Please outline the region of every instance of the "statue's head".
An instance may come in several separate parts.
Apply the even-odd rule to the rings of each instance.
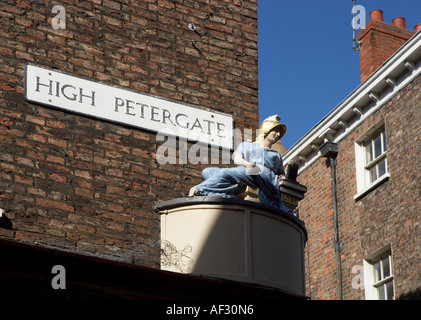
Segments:
[[[284,135],[286,131],[286,126],[283,124],[278,122],[282,119],[277,115],[273,115],[264,120],[260,125],[259,128],[260,131],[258,136],[257,139],[264,139],[267,135],[270,132],[275,129],[280,131],[280,139]]]

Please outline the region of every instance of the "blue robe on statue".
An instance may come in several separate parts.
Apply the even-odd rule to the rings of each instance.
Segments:
[[[258,194],[260,203],[278,208],[286,212],[293,213],[290,209],[286,208],[281,199],[278,177],[284,174],[283,163],[282,159],[278,152],[268,148],[265,148],[256,143],[246,142],[242,142],[232,156],[234,157],[237,152],[247,161],[257,166],[249,173],[246,167],[241,165],[231,168],[217,168],[213,167],[204,169],[201,176],[206,180],[194,187],[204,195],[215,196],[220,196],[230,198],[236,198],[236,193],[245,189],[247,185],[258,189]]]

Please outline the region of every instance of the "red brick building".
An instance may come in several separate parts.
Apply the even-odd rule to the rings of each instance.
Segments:
[[[168,291],[167,285],[170,281],[176,288],[190,282],[182,297],[196,297],[202,281],[213,292],[230,289],[234,294],[245,293],[243,285],[174,275],[160,270],[160,217],[155,211],[155,203],[187,195],[189,188],[202,180],[201,171],[207,163],[175,165],[160,163],[156,152],[161,143],[153,131],[45,105],[26,99],[25,68],[29,64],[77,78],[156,97],[186,106],[202,108],[232,116],[235,128],[254,128],[258,127],[257,24],[257,0],[174,1],[158,0],[115,0],[65,1],[58,7],[49,1],[9,0],[0,2],[0,230],[2,257],[2,283],[18,297],[28,283],[35,286],[31,294],[50,294],[51,266],[65,260],[79,277],[68,279],[78,295],[102,296],[107,289],[117,296],[124,290],[123,297],[177,297],[179,290]],[[304,220],[309,234],[306,253],[307,291],[312,299],[336,299],[339,274],[345,299],[360,299],[371,292],[361,290],[361,269],[371,270],[379,262],[382,272],[374,285],[387,289],[392,280],[395,297],[416,292],[420,288],[419,227],[419,162],[419,143],[420,33],[415,34],[372,21],[365,38],[361,32],[361,60],[364,61],[364,40],[371,44],[371,55],[378,56],[374,43],[367,40],[382,28],[401,34],[387,61],[376,60],[379,68],[286,154],[286,161],[294,159],[301,162],[300,182],[308,187],[306,197],[300,204],[300,218]],[[335,189],[330,188],[332,171],[318,149],[326,141],[339,144]],[[283,292],[265,288],[247,287],[247,294],[256,297],[292,298]],[[336,260],[333,242],[332,190],[337,190],[338,241]],[[58,86],[39,80],[38,86],[58,96]],[[150,276],[160,284],[155,293],[150,291],[157,283],[150,283],[139,292],[134,287],[148,280]],[[92,276],[97,266],[104,272],[91,279],[82,272],[88,265]],[[370,149],[375,156],[367,165],[358,166]],[[375,62],[368,61],[363,74],[371,73]],[[61,94],[77,102],[75,97],[61,87]],[[88,99],[88,93],[80,91],[78,100]],[[131,108],[127,102],[126,114],[131,114]],[[335,148],[323,156],[335,155]],[[104,277],[114,276],[104,285]]]
[[[310,234],[306,249],[306,272],[307,294],[313,299],[401,299],[420,297],[421,283],[421,226],[420,184],[421,123],[421,35],[418,24],[414,32],[407,30],[403,18],[394,18],[393,25],[383,22],[381,10],[371,12],[371,20],[359,34],[362,84],[357,88],[315,126],[284,155],[284,161],[296,160],[300,162],[298,181],[308,187],[306,197],[300,202],[299,209],[300,218],[304,220]]]

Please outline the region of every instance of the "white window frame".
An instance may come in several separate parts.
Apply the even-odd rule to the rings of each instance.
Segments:
[[[390,175],[388,171],[387,158],[387,146],[386,142],[384,121],[380,121],[359,138],[355,142],[356,175],[357,181],[357,193],[354,197],[355,201],[359,199],[375,188],[386,180],[390,178]],[[367,148],[374,148],[374,140],[380,133],[381,153],[374,159],[367,160]],[[375,167],[378,176],[378,165],[384,161],[385,165],[385,172],[372,181],[371,176],[370,169]]]
[[[371,255],[363,261],[364,271],[364,277],[365,299],[368,300],[394,300],[395,296],[395,290],[393,272],[393,263],[391,251],[391,247],[389,246],[384,248]],[[386,276],[383,274],[384,270],[383,265],[384,261],[388,261],[389,267],[389,275]],[[393,291],[393,297],[388,297],[387,285],[392,285]],[[380,267],[380,275],[376,276],[376,270],[378,267],[378,263]],[[380,299],[380,291],[381,289],[386,299]]]

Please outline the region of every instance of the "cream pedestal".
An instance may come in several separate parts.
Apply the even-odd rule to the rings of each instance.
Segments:
[[[248,201],[215,197],[193,197],[177,199],[157,204],[157,209],[161,216],[161,242],[162,246],[161,269],[170,271],[215,277],[264,285],[282,289],[296,294],[305,295],[304,248],[307,238],[307,233],[303,222],[294,216],[261,204]]]

